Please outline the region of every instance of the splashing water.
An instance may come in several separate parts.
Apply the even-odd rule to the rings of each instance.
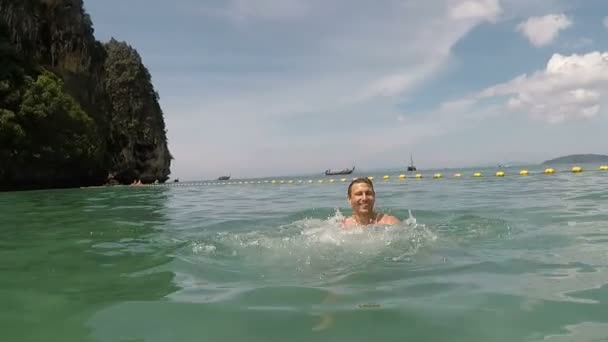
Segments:
[[[308,218],[296,221],[279,227],[242,233],[220,232],[191,244],[192,254],[196,257],[227,263],[232,261],[242,268],[244,264],[259,271],[280,270],[282,274],[293,274],[293,270],[302,273],[325,273],[337,270],[350,269],[380,259],[391,262],[402,261],[417,253],[419,249],[425,247],[438,238],[424,225],[418,224],[410,210],[409,217],[403,222],[396,225],[373,225],[343,229],[342,224],[345,216],[337,209],[334,214],[325,220]]]

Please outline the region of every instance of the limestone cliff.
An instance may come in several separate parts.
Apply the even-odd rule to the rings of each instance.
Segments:
[[[149,72],[142,63],[139,55],[135,50],[125,43],[112,40],[105,45],[107,53],[105,64],[105,90],[109,97],[111,105],[110,130],[112,143],[109,147],[115,178],[124,181],[128,181],[134,177],[140,178],[144,182],[165,181],[169,172],[171,157],[167,147],[165,132],[165,125],[161,109],[158,103],[158,96],[151,84]]]
[[[11,189],[76,186],[102,184],[110,174],[124,184],[138,178],[145,182],[165,181],[170,173],[171,156],[168,149],[163,115],[148,72],[136,51],[123,42],[111,41],[105,45],[95,40],[91,19],[84,9],[82,0],[0,0],[0,27],[4,28],[4,37],[0,36],[0,58],[3,62],[0,68],[0,179],[0,189]],[[82,137],[81,145],[66,143],[44,127],[59,120],[64,123],[62,137]],[[49,96],[37,96],[37,92],[54,95],[65,100],[58,107],[53,101],[36,104]],[[25,106],[24,99],[29,93],[29,102]],[[39,121],[33,126],[32,117]]]

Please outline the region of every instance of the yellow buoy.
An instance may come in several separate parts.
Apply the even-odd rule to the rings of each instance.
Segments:
[[[370,180],[373,180],[375,178],[372,176],[366,177]]]
[[[406,177],[406,175],[404,174],[400,174],[399,177],[401,179],[405,179]]]
[[[329,182],[332,183],[334,182],[334,179],[330,179]]]
[[[460,178],[461,177],[461,173],[455,173],[454,176],[456,178]]]
[[[276,180],[272,180],[271,183],[275,184],[276,182]]]
[[[476,172],[472,175],[475,177],[482,177],[482,174],[480,172]]]
[[[503,171],[497,171],[496,174],[497,177],[503,177],[505,176],[505,172]]]
[[[552,168],[548,168],[544,170],[544,173],[547,174],[551,174],[555,173],[555,170]]]
[[[523,169],[521,170],[520,170],[519,174],[523,176],[529,175],[529,171],[524,169]]]
[[[608,165],[602,165],[601,167],[600,165],[600,170],[604,171],[608,171]]]
[[[345,182],[346,180],[346,178],[342,178],[341,181],[341,182]]]
[[[323,180],[321,179],[317,181],[319,182],[317,183],[323,183]]]
[[[575,167],[572,167],[571,171],[575,173],[578,173],[583,171],[582,167],[578,166],[573,166]]]
[[[282,184],[286,182],[284,180],[280,180],[281,185]]]
[[[423,178],[423,175],[421,174],[417,174],[416,173],[415,178],[420,178],[418,179]]]
[[[385,175],[384,174],[383,179],[386,180],[390,179],[390,176],[389,175]]]
[[[435,173],[433,177],[434,178],[440,178],[443,176],[439,173]]]
[[[312,180],[308,180],[308,183],[313,183],[313,181]]]

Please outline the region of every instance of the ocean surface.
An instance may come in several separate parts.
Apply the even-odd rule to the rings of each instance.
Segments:
[[[600,165],[583,165],[584,173],[559,172],[552,175],[542,175],[540,166],[530,167],[530,176],[518,176],[519,168],[507,168],[505,177],[494,177],[494,169],[481,170],[484,177],[471,177],[474,170],[426,171],[424,179],[399,180],[393,172],[389,180],[382,180],[383,173],[347,176],[375,176],[378,209],[401,218],[404,223],[394,226],[375,226],[345,231],[338,225],[342,217],[351,215],[346,198],[347,181],[323,176],[253,180],[234,180],[229,184],[199,182],[140,187],[115,187],[0,193],[0,334],[2,341],[122,341],[453,341],[608,341],[608,172],[596,171]],[[442,179],[432,179],[432,172],[443,172]],[[456,171],[463,173],[460,179],[451,178]]]

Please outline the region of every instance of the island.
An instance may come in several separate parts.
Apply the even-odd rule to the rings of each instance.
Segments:
[[[152,183],[165,182],[169,177],[172,157],[168,149],[165,124],[159,101],[159,95],[152,85],[151,76],[137,51],[126,42],[113,39],[105,43],[95,40],[92,20],[86,11],[82,0],[20,0],[0,2],[0,190],[14,190],[77,187],[111,184]]]
[[[574,164],[597,163],[608,163],[608,155],[590,154],[573,154],[569,155],[560,157],[549,160],[543,162],[542,165],[561,164]]]

